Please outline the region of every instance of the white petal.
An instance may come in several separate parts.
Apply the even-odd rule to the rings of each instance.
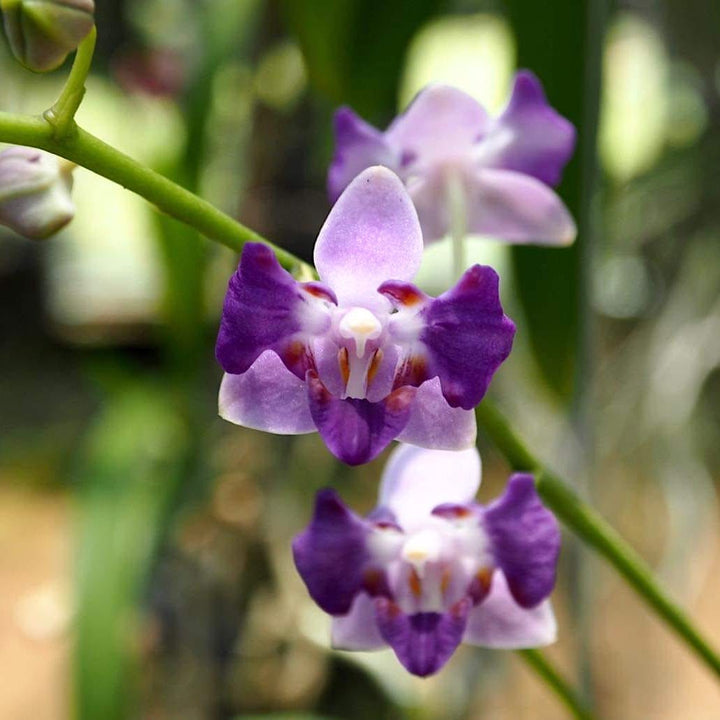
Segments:
[[[425,521],[436,506],[447,503],[467,504],[473,500],[480,484],[481,470],[480,455],[475,447],[457,451],[431,450],[408,445],[400,445],[391,455],[385,469],[381,483],[379,505],[393,511],[402,529],[409,530]]]

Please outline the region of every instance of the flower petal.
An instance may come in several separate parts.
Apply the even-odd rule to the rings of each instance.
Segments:
[[[410,178],[407,183],[407,188],[416,209],[421,226],[425,245],[443,239],[450,231],[450,217],[447,199],[447,191],[442,172],[429,172]]]
[[[491,541],[492,550],[497,566],[501,568],[507,580],[507,584],[516,602],[524,608],[533,607],[550,595],[555,584],[556,568],[561,539],[558,524],[553,514],[543,506],[536,491],[533,476],[524,474],[515,474],[510,479],[504,494],[484,509],[483,522]]]
[[[387,303],[375,290],[386,279],[411,280],[420,267],[423,247],[421,230],[412,202],[399,178],[389,169],[377,166],[366,170],[353,180],[332,209],[319,235],[314,252],[314,260],[321,278],[335,290],[341,305],[358,304],[367,307],[386,307]]]
[[[224,303],[221,323],[216,346],[216,357],[225,371],[234,374],[245,373],[261,353],[269,348],[275,350],[290,370],[303,380],[308,362],[302,344],[293,343],[293,336],[302,330],[318,332],[330,323],[329,315],[322,310],[332,296],[331,290],[322,289],[322,300],[317,298],[322,286],[315,285],[306,290],[287,272],[280,266],[271,249],[260,243],[249,243],[244,247],[238,269],[230,280]]]
[[[521,172],[532,176],[549,185],[556,185],[560,180],[563,168],[571,157],[575,146],[576,134],[573,125],[553,109],[547,102],[541,83],[534,74],[528,71],[521,71],[516,74],[511,98],[505,110],[491,125],[479,147],[482,165]]]
[[[461,600],[446,613],[426,612],[409,615],[402,612],[398,606],[386,598],[376,598],[375,603],[377,623],[381,636],[393,649],[401,663],[411,673],[424,678],[438,671],[449,659],[460,643],[464,634],[471,605],[468,599]]]
[[[385,136],[388,142],[401,151],[410,172],[417,166],[426,169],[436,161],[446,161],[448,157],[470,155],[472,146],[485,131],[488,119],[485,110],[473,97],[454,87],[442,85],[431,85],[419,92],[406,111],[395,120],[386,131]]]
[[[477,430],[474,412],[458,408],[452,408],[443,397],[439,379],[433,378],[420,385],[411,409],[410,417],[406,426],[397,439],[402,442],[426,448],[459,451],[475,445]]]
[[[509,591],[503,573],[496,570],[493,577],[490,593],[484,601],[473,609],[470,613],[463,641],[470,644],[486,647],[502,649],[516,649],[545,646],[555,642],[557,635],[557,625],[550,601],[546,600],[532,609],[525,609],[516,604]]]
[[[397,171],[400,160],[387,143],[382,132],[378,130],[358,116],[349,107],[341,107],[334,114],[335,152],[328,173],[328,190],[331,202],[335,202],[343,191],[358,174],[367,168],[376,165],[383,165]]]
[[[435,506],[447,503],[466,504],[473,500],[480,485],[481,473],[480,455],[474,446],[461,451],[430,450],[409,445],[399,445],[390,456],[383,473],[379,494],[378,505],[392,512],[403,529],[410,532],[414,526],[426,522]]]
[[[292,547],[295,564],[313,599],[324,611],[334,615],[343,615],[349,612],[354,600],[362,585],[364,565],[367,559],[366,540],[368,529],[366,523],[347,508],[333,489],[324,489],[317,493],[313,518],[307,529],[293,539]]]
[[[477,171],[467,185],[468,229],[471,234],[490,236],[511,243],[565,246],[573,242],[577,233],[577,228],[568,210],[554,191],[542,182],[530,176],[515,171],[485,168]]]
[[[451,406],[471,410],[481,401],[494,374],[510,352],[515,331],[514,323],[503,313],[498,290],[499,279],[494,270],[487,266],[475,265],[466,271],[456,286],[431,302],[421,311],[426,324],[420,334],[420,341],[424,344],[427,354],[427,377],[439,377],[444,397]]]
[[[332,618],[332,644],[333,648],[344,650],[366,651],[384,648],[387,644],[383,639],[378,629],[375,614],[374,600],[364,592],[357,595],[348,614]]]
[[[240,375],[226,373],[223,378],[219,394],[219,413],[224,419],[242,426],[278,434],[300,434],[313,432],[317,429],[310,413],[305,383],[299,379],[285,367],[279,357],[273,351],[265,351],[246,372]]]
[[[307,375],[308,395],[311,415],[327,446],[333,454],[348,465],[359,465],[374,459],[402,430],[408,422],[412,402],[416,393],[416,388],[405,387],[398,389],[379,402],[372,403],[367,400],[352,398],[341,399],[331,394],[312,370]]]

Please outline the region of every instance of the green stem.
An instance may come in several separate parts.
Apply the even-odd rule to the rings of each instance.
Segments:
[[[274,245],[196,195],[150,169],[77,126],[75,131],[59,140],[55,137],[54,128],[43,119],[0,112],[0,142],[36,147],[65,158],[134,192],[155,205],[159,210],[196,229],[205,236],[239,252],[247,242],[261,242],[272,248],[281,265],[291,272],[299,273],[309,278],[315,274],[312,268],[290,253]]]
[[[594,715],[584,705],[581,699],[565,679],[537,649],[524,649],[516,652],[523,660],[554,692],[560,700],[577,720],[594,720]]]
[[[96,28],[94,26],[78,47],[68,79],[58,99],[52,107],[44,113],[43,117],[54,129],[54,138],[60,140],[74,130],[76,126],[74,118],[85,94],[85,84],[92,62],[97,36]]]
[[[461,177],[456,173],[450,173],[446,179],[447,206],[449,211],[452,248],[453,283],[460,279],[467,265],[465,247],[467,231],[467,204],[464,184]]]
[[[607,559],[634,589],[666,623],[710,669],[716,676],[720,677],[720,657],[696,628],[683,609],[668,597],[658,584],[647,564],[601,516],[583,502],[574,490],[566,483],[545,468],[539,460],[533,456],[514,432],[505,417],[486,399],[476,411],[479,424],[491,438],[515,471],[529,471],[535,473],[538,493],[546,505],[555,512],[562,522],[586,543]]]

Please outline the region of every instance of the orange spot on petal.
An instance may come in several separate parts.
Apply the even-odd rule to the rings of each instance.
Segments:
[[[493,572],[492,568],[484,567],[479,570],[476,574],[476,578],[479,582],[480,586],[485,593],[489,592],[492,580],[492,574]]]
[[[377,374],[379,367],[383,357],[383,351],[379,349],[375,351],[367,373],[367,384],[371,383],[374,378]]]
[[[422,593],[422,585],[421,580],[415,568],[411,568],[408,583],[411,591],[416,598],[420,597]]]
[[[350,376],[349,357],[347,348],[341,348],[338,353],[338,360],[340,371],[344,384],[347,385]]]

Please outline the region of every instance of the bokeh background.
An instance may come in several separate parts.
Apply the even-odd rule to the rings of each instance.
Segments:
[[[490,393],[538,453],[572,482],[652,564],[672,595],[684,605],[716,646],[720,644],[720,441],[720,4],[712,0],[443,0],[97,0],[99,46],[79,120],[86,128],[214,202],[262,234],[306,259],[328,209],[324,175],[332,150],[331,111],[344,102],[382,127],[428,82],[442,80],[466,89],[496,113],[503,107],[515,67],[529,67],[541,76],[552,104],[576,123],[581,141],[560,190],[580,222],[580,240],[571,250],[508,249],[484,239],[472,240],[470,255],[501,272],[505,306],[519,326],[516,350],[496,378]],[[278,438],[231,426],[215,416],[219,372],[212,355],[220,304],[236,258],[112,184],[79,168],[76,177],[77,218],[59,237],[36,245],[5,232],[0,235],[0,715],[11,720],[252,719],[557,720],[566,711],[514,653],[462,648],[438,676],[424,682],[407,676],[389,652],[353,655],[328,650],[328,619],[311,603],[292,566],[288,540],[308,522],[313,491],[330,483],[360,512],[372,508],[384,458],[351,472],[332,459],[316,437]],[[561,640],[546,653],[608,720],[718,720],[720,691],[712,678],[602,562],[566,535],[555,599]],[[37,113],[50,105],[65,75],[35,76],[19,68],[0,41],[0,108]],[[421,282],[436,293],[450,281],[449,249],[441,243],[429,252]],[[483,437],[484,500],[500,492],[509,470]]]

